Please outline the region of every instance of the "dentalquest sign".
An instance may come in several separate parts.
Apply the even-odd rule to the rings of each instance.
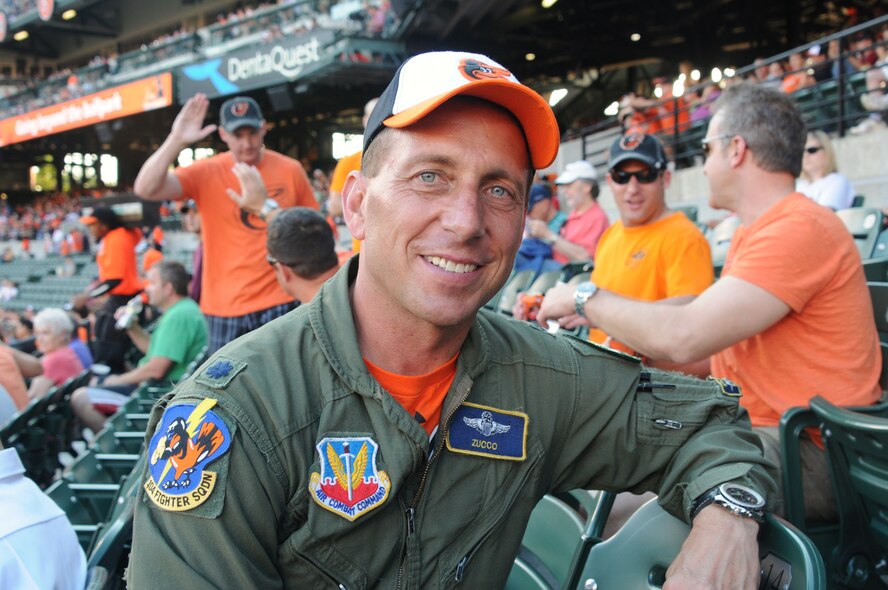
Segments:
[[[172,104],[172,74],[164,73],[47,107],[0,121],[0,146],[5,146],[41,137],[165,107]]]

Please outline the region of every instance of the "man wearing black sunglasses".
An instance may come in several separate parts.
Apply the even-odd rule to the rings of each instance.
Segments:
[[[598,287],[636,300],[647,301],[669,300],[674,304],[689,302],[712,284],[714,277],[709,245],[704,236],[684,214],[670,210],[665,202],[665,193],[672,176],[667,167],[667,159],[661,143],[653,135],[629,134],[614,141],[609,150],[609,169],[606,179],[621,217],[603,235],[596,251],[596,264],[591,279]],[[591,340],[631,354],[637,354],[633,348],[613,339],[603,331],[594,328],[589,331]],[[679,368],[671,363],[662,363],[667,368]],[[693,367],[681,366],[687,372],[693,372]],[[662,364],[648,359],[656,367]]]

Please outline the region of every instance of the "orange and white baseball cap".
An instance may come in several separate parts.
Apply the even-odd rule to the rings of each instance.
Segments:
[[[547,168],[554,160],[559,149],[560,135],[554,113],[545,99],[532,89],[520,83],[514,75],[501,65],[484,55],[462,52],[428,52],[411,57],[401,65],[387,88],[380,97],[367,122],[363,145],[365,152],[383,127],[404,128],[416,123],[449,99],[459,95],[474,96],[499,105],[514,115],[522,127],[534,169]]]

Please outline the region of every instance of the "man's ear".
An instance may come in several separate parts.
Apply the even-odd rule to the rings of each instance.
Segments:
[[[343,215],[347,226],[354,239],[361,240],[365,239],[365,205],[367,189],[365,179],[360,171],[351,171],[346,180],[342,191],[343,211]]]

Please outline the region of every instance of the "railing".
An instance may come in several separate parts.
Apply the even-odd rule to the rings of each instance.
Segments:
[[[866,85],[866,71],[880,66],[852,72],[848,58],[858,53],[855,49],[848,49],[850,38],[861,32],[875,32],[888,22],[888,16],[883,16],[784,52],[761,62],[740,68],[732,77],[725,80],[729,85],[734,80],[743,80],[757,69],[784,60],[796,53],[804,54],[813,47],[827,48],[832,45],[832,55],[827,55],[824,61],[813,65],[807,64],[802,68],[786,75],[802,72],[812,75],[814,68],[830,69],[830,77],[790,93],[798,105],[810,129],[818,129],[844,136],[853,124],[868,116],[869,112],[862,107],[860,97],[868,93]],[[606,150],[615,138],[633,128],[656,134],[664,144],[670,157],[679,168],[699,164],[702,160],[702,141],[710,116],[694,117],[694,110],[710,104],[704,102],[690,105],[687,97],[703,93],[714,82],[708,82],[689,87],[682,96],[665,99],[642,110],[650,115],[635,121],[614,116],[586,128],[565,132],[565,140],[581,138],[582,156],[597,166],[606,166]],[[879,41],[874,46],[888,47],[888,41]]]

